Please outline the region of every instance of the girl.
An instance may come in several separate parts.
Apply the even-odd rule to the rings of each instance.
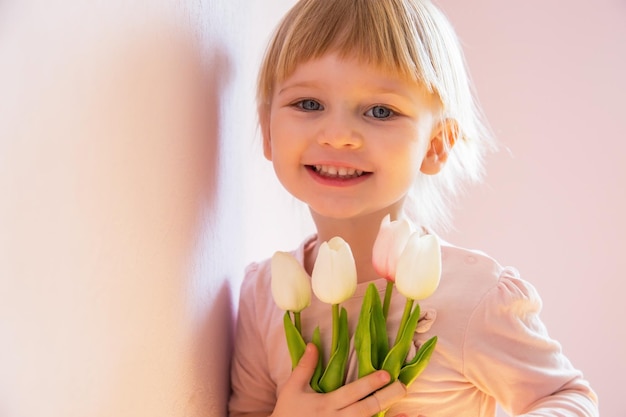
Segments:
[[[341,305],[347,309],[352,334],[367,284],[374,282],[382,295],[387,282],[376,274],[372,265],[372,249],[382,218],[408,217],[426,233],[448,222],[445,202],[456,193],[462,181],[480,180],[482,154],[492,146],[476,107],[457,38],[443,14],[426,0],[300,0],[286,15],[276,31],[261,68],[258,87],[258,111],[266,159],[272,161],[278,179],[291,194],[308,205],[317,231],[293,252],[310,274],[321,243],[339,235],[351,246],[357,267],[359,284],[356,295]],[[230,416],[310,416],[322,415],[369,416],[388,408],[387,416],[473,417],[494,416],[497,402],[510,414],[530,416],[597,416],[597,398],[585,380],[562,353],[559,344],[550,338],[538,315],[542,303],[532,286],[520,278],[514,268],[502,267],[487,255],[446,244],[442,245],[442,281],[435,294],[420,303],[424,313],[413,339],[416,347],[435,334],[439,341],[428,366],[406,393],[399,382],[384,387],[390,378],[383,370],[357,380],[355,355],[350,358],[347,385],[328,394],[316,394],[307,386],[319,353],[310,345],[293,373],[283,330],[283,312],[274,303],[270,294],[270,261],[249,265],[242,287],[232,370],[232,395],[229,405]],[[329,308],[315,299],[303,313],[303,335],[310,335],[319,324],[322,336],[330,334]],[[388,323],[398,323],[405,302],[395,293]]]

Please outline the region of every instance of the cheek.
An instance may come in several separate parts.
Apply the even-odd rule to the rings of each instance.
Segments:
[[[274,123],[270,130],[271,140],[270,147],[272,158],[272,162],[275,172],[282,181],[291,174],[293,169],[299,165],[302,152],[301,143],[298,139],[298,135],[287,124],[280,123]]]
[[[382,161],[388,161],[383,164],[396,165],[399,167],[403,167],[404,170],[410,169],[414,169],[418,170],[426,153],[426,147],[421,141],[415,140],[397,139],[397,138],[378,143],[377,149],[373,149],[374,154],[379,156]]]
[[[387,154],[386,163],[390,170],[390,179],[398,188],[410,188],[414,183],[420,174],[420,170],[425,153],[422,147],[414,146],[408,146],[410,147],[405,147],[392,154]]]
[[[273,114],[273,116],[270,120],[270,133],[274,146],[280,147],[288,145],[291,141],[289,139],[297,138],[297,124],[293,123],[290,118],[283,116],[280,110]]]
[[[288,131],[284,126],[271,130],[271,142],[270,146],[274,159],[281,158],[285,157],[285,155],[289,155],[293,152],[296,141],[290,138],[294,138],[293,134]]]

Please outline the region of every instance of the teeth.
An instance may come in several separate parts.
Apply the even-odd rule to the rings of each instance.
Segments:
[[[323,176],[329,177],[346,178],[354,178],[358,177],[362,175],[364,171],[362,170],[357,170],[353,168],[339,167],[332,166],[326,165],[315,165],[314,167],[317,173]]]

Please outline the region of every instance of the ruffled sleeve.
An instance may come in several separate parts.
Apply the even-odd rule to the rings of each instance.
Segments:
[[[531,417],[548,417],[598,416],[597,398],[580,371],[576,370],[563,353],[559,343],[550,338],[546,329],[539,316],[542,304],[534,287],[520,278],[514,269],[506,268],[501,274],[497,284],[487,293],[473,312],[463,342],[463,372],[480,390],[494,397],[504,410],[513,415]]]

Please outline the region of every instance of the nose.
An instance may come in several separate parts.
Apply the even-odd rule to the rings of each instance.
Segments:
[[[322,130],[319,135],[318,141],[320,145],[333,147],[339,149],[355,149],[360,148],[363,144],[363,137],[359,132],[355,121],[350,118],[350,116],[343,114],[338,114],[327,118]]]

